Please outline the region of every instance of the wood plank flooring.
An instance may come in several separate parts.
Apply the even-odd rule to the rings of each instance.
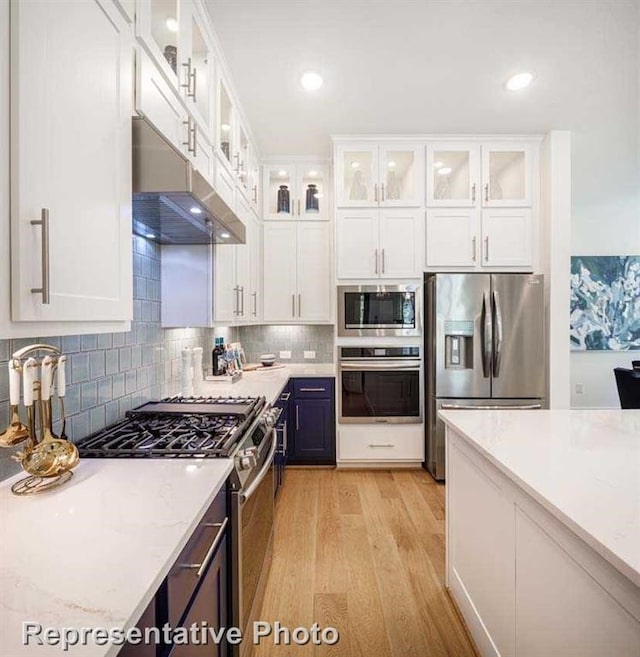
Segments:
[[[308,655],[329,657],[478,657],[444,586],[444,488],[423,471],[353,471],[321,469],[292,469],[286,471],[286,479],[277,503],[275,549],[260,620],[293,628],[319,623],[321,627],[334,626],[340,633],[340,640],[333,646],[275,645],[271,637],[264,638],[253,648],[252,657],[283,657],[291,655]]]

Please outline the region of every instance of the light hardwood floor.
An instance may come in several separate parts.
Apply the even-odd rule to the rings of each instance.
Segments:
[[[337,627],[341,639],[333,646],[297,646],[275,645],[269,636],[253,649],[253,657],[304,655],[342,657],[477,657],[472,644],[444,587],[444,488],[423,471],[363,471],[292,469],[286,471],[286,480],[277,502],[275,551],[260,619],[274,624],[276,620],[286,627],[310,626],[316,621],[322,626]]]

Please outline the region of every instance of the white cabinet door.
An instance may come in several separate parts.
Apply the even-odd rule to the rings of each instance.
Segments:
[[[379,205],[380,192],[378,152],[378,146],[369,144],[354,144],[352,145],[338,145],[336,153],[336,186],[337,196],[336,203],[338,207],[370,207]]]
[[[247,302],[247,310],[249,321],[256,323],[260,322],[262,318],[262,289],[261,285],[262,279],[262,233],[260,221],[252,217],[251,224],[251,230],[252,236],[250,244],[250,281]]]
[[[487,267],[516,267],[526,271],[531,270],[533,266],[532,227],[531,211],[524,209],[498,209],[494,210],[483,210],[482,215],[482,266]]]
[[[480,149],[478,145],[466,145],[455,143],[441,143],[427,146],[426,157],[427,205],[433,207],[468,207],[475,206],[480,195]]]
[[[542,655],[560,655],[570,657],[600,657],[607,655],[618,657],[637,657],[640,653],[640,623],[611,596],[584,567],[580,564],[543,529],[517,507],[515,520],[516,550],[516,654],[520,657],[538,657]]]
[[[424,147],[413,147],[402,144],[386,144],[379,147],[379,184],[379,201],[381,207],[406,207],[419,206],[423,205],[424,191],[423,183],[424,173]]]
[[[381,210],[379,214],[380,235],[379,248],[380,257],[379,272],[381,278],[414,278],[422,275],[422,240],[421,219],[423,212],[419,210],[407,210],[393,209],[391,210]]]
[[[240,196],[238,199],[237,210],[239,216],[246,228],[246,239],[245,244],[240,244],[235,246],[236,256],[236,282],[238,299],[237,316],[238,321],[242,323],[248,323],[250,319],[251,305],[249,295],[250,295],[251,273],[251,243],[254,239],[251,213],[248,204],[244,198]]]
[[[264,294],[264,322],[291,322],[295,320],[297,308],[296,259],[296,224],[292,222],[265,222],[263,227],[264,243],[264,272],[263,276]]]
[[[337,275],[338,279],[377,278],[380,270],[379,233],[378,210],[372,209],[370,210],[344,210],[337,213],[336,223],[337,245]]]
[[[225,322],[232,323],[237,322],[240,302],[238,288],[236,281],[236,245],[215,244],[214,249],[214,311],[213,318],[215,322]]]
[[[330,224],[326,222],[300,222],[297,227],[297,318],[303,321],[310,321],[327,322],[331,321],[332,308],[331,297],[332,286],[331,265],[331,241]]]
[[[118,9],[109,1],[88,0],[65,3],[63,12],[58,3],[42,2],[11,3],[12,227],[12,319],[20,321],[86,321],[129,320],[132,315],[131,198],[131,130],[133,54],[131,31]],[[47,267],[44,255],[48,255],[50,304],[43,304],[43,295],[30,290],[43,287]],[[41,218],[48,210],[49,246],[42,249],[44,226],[31,224]]]
[[[520,207],[532,205],[532,149],[530,145],[490,144],[482,146],[482,202],[484,207]]]
[[[426,213],[426,259],[425,263],[427,268],[451,267],[460,268],[475,268],[479,261],[478,213],[475,209],[459,208],[461,209],[429,209]]]
[[[187,113],[175,92],[143,49],[136,54],[136,76],[135,109],[144,116],[178,149],[184,153],[188,137]]]

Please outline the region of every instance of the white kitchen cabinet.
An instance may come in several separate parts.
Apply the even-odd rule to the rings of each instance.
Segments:
[[[476,205],[480,196],[480,146],[476,144],[468,145],[455,142],[431,144],[427,146],[426,155],[426,172],[427,206],[432,207],[471,207]]]
[[[264,220],[306,219],[315,220],[324,220],[329,219],[329,169],[326,164],[319,162],[288,162],[284,163],[267,163],[263,165],[264,215]],[[281,191],[288,194],[288,202],[284,203],[279,201]]]
[[[531,270],[533,265],[532,217],[529,209],[494,209],[482,211],[482,266],[487,268],[496,267],[507,267],[518,268],[522,270]]]
[[[386,143],[382,145],[367,143],[361,144],[339,144],[336,148],[336,203],[338,207],[414,207],[421,206],[423,202],[423,148],[417,145]]]
[[[422,240],[421,211],[410,209],[386,209],[384,210],[343,210],[338,212],[336,224],[337,242],[337,278],[342,279],[395,278],[414,278],[422,274]]]
[[[425,235],[426,241],[425,251],[427,268],[444,268],[449,267],[471,269],[476,268],[479,262],[478,210],[463,207],[458,209],[443,208],[439,209],[428,209],[426,213]]]
[[[230,172],[237,173],[236,160],[234,156],[238,153],[236,121],[237,123],[236,112],[233,100],[226,81],[221,71],[218,71],[216,86],[216,138],[214,146],[219,156],[220,165],[225,167]]]
[[[12,321],[120,321],[132,318],[131,197],[131,134],[133,47],[131,30],[122,14],[110,0],[86,0],[66,3],[62,12],[56,2],[11,3],[11,239]]]
[[[268,222],[263,225],[264,240],[264,322],[314,322],[319,323],[331,321],[331,243],[330,224],[323,222]]]
[[[533,271],[533,231],[531,210],[514,208],[479,211],[473,208],[433,208],[426,211],[425,264],[427,269],[500,270]]]
[[[263,261],[262,242],[262,231],[261,224],[253,213],[248,224],[248,229],[251,235],[249,256],[249,285],[247,293],[247,306],[246,315],[249,321],[253,323],[260,323],[262,319],[263,300],[262,287],[262,266]]]
[[[532,147],[527,144],[495,144],[482,144],[482,203],[484,207],[527,207],[532,205]]]
[[[198,128],[210,143],[213,139],[214,82],[215,75],[213,47],[203,7],[194,0],[138,0],[137,9],[136,32],[140,42],[172,89],[183,99],[189,112],[198,123]]]

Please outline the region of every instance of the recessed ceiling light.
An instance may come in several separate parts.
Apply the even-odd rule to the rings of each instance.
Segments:
[[[352,161],[350,164],[351,168],[356,169],[360,167],[360,163],[356,161]]]
[[[394,161],[389,161],[387,164],[388,168],[395,168],[396,164],[396,162]]]
[[[230,130],[230,125],[225,123],[222,123],[220,126],[221,131],[224,132],[229,132]]]
[[[223,239],[228,239],[230,236],[230,234],[226,232],[222,232],[224,233],[220,233],[220,237]]]
[[[510,91],[518,91],[523,89],[527,87],[532,82],[533,78],[533,74],[529,72],[524,72],[514,75],[509,78],[505,84],[506,89]]]
[[[285,177],[287,176],[287,172],[284,170],[279,170],[278,173],[279,177]]]
[[[155,238],[155,235],[152,233],[147,233],[146,232],[145,237],[151,239]]]
[[[438,169],[444,166],[444,163],[441,161],[436,161],[434,164],[434,168]]]
[[[167,28],[170,32],[177,33],[178,31],[178,22],[175,18],[171,17],[169,17],[168,19],[167,17],[165,24]]]
[[[451,173],[452,172],[452,168],[450,167],[442,167],[438,169],[438,175],[447,175]]]
[[[309,177],[316,177],[318,172],[316,170],[312,170],[308,172]]]
[[[200,214],[202,213],[202,209],[201,208],[197,206],[194,206],[190,208],[190,212],[193,214]]]
[[[322,86],[323,80],[321,76],[317,73],[309,71],[302,75],[300,82],[302,86],[305,90],[312,91],[318,90]]]

